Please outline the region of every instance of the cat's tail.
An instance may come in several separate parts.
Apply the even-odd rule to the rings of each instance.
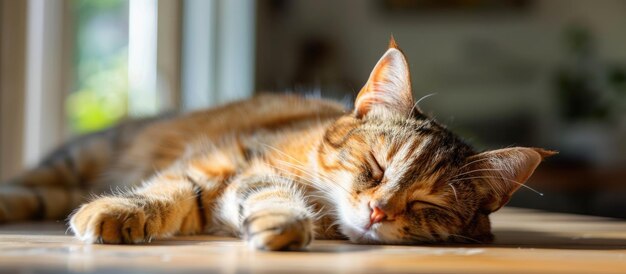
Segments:
[[[115,161],[116,156],[128,143],[137,130],[144,125],[146,121],[132,121],[103,131],[86,135],[71,141],[51,153],[36,167],[27,171],[18,177],[0,185],[0,223],[7,222],[43,219],[54,220],[64,220],[71,211],[87,200],[93,191],[102,187],[105,172]]]

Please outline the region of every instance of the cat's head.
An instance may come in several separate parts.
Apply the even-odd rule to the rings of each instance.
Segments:
[[[392,39],[389,48],[375,66],[368,81],[357,96],[354,111],[340,118],[328,129],[320,146],[317,160],[319,177],[332,184],[331,198],[336,205],[336,212],[341,232],[355,242],[370,243],[395,243],[406,244],[424,242],[489,242],[493,238],[490,227],[489,214],[501,208],[511,196],[531,175],[542,160],[556,152],[535,148],[515,147],[478,153],[447,129],[422,113],[415,104],[412,95],[408,64],[403,54]]]

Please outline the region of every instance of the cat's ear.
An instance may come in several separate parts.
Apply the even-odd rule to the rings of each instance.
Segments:
[[[472,174],[472,177],[482,177],[487,185],[485,186],[488,193],[482,205],[483,209],[489,212],[493,212],[498,210],[508,202],[512,194],[516,191],[528,180],[542,160],[557,153],[558,152],[546,150],[539,148],[515,147],[484,152],[469,158],[468,160],[471,165],[470,170],[480,170],[481,174]]]
[[[368,80],[364,87],[360,91],[355,102],[355,115],[360,118],[375,110],[392,112],[403,115],[408,115],[413,107],[413,102],[410,77],[408,64],[404,55],[399,49],[395,41],[392,36],[389,44],[389,48],[377,63],[372,71]]]

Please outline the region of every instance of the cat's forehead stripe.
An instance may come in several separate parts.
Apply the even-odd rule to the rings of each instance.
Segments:
[[[400,183],[399,180],[404,177],[407,172],[410,172],[411,168],[415,161],[430,142],[430,137],[427,136],[422,138],[417,142],[418,138],[414,137],[408,139],[405,143],[401,144],[397,152],[390,161],[387,172],[389,177],[393,178],[392,182]]]

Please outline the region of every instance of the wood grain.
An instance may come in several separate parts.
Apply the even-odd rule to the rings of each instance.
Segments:
[[[381,246],[355,245],[340,241],[316,241],[308,252],[260,252],[249,249],[244,243],[237,239],[206,236],[178,237],[174,239],[157,241],[147,245],[84,245],[65,233],[66,228],[63,223],[39,223],[0,225],[0,273],[22,272],[27,273],[42,271],[46,273],[80,272],[99,273],[178,273],[213,272],[236,273],[244,272],[265,273],[318,273],[322,272],[343,273],[395,273],[404,272],[427,273],[449,273],[453,272],[480,273],[626,273],[626,221],[613,219],[536,211],[526,209],[506,208],[493,215],[494,232],[497,238],[496,243],[452,246]]]

